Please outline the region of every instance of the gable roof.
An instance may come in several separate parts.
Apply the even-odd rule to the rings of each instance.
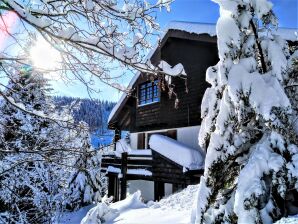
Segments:
[[[188,22],[182,21],[171,21],[166,27],[161,38],[161,42],[165,41],[166,35],[170,30],[174,30],[186,32],[186,33],[199,35],[202,34],[207,34],[212,37],[216,37],[216,25],[207,23]],[[280,28],[277,30],[272,30],[272,34],[279,35],[284,39],[292,41],[298,41],[297,34],[297,29]],[[108,120],[109,125],[112,120],[117,115],[128,99],[129,97],[127,93],[123,93],[121,97],[110,113]],[[130,82],[127,88],[131,89],[141,75],[139,70],[133,77]],[[151,58],[158,48],[159,46],[157,43],[154,48],[150,51],[145,59],[146,61]]]
[[[216,36],[216,33],[215,24],[199,23],[188,22],[176,21],[171,21],[166,27],[166,28],[161,37],[161,42],[163,42],[165,38],[167,33],[171,30],[177,30],[192,34],[208,34],[211,36]],[[110,114],[108,119],[108,123],[110,123],[117,113],[122,107],[125,103],[129,97],[128,97],[127,93],[124,92],[119,100],[112,110]],[[136,73],[131,80],[127,88],[131,89],[140,76],[142,72],[138,71]],[[145,60],[146,61],[151,58],[158,48],[159,46],[157,43],[151,50],[146,57]]]

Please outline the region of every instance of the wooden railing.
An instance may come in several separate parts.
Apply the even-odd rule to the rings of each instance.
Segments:
[[[128,169],[143,169],[151,171],[152,169],[152,156],[150,155],[139,155],[129,154],[125,152],[124,153],[123,152],[119,158],[115,155],[103,155],[101,167],[105,170],[106,169],[110,166],[121,169],[125,172]]]
[[[160,154],[154,151],[152,151],[150,155],[142,154],[143,155],[123,153],[115,155],[115,152],[108,153],[103,155],[101,167],[103,172],[107,174],[109,182],[108,187],[108,195],[113,196],[115,201],[125,199],[127,188],[127,180],[148,180],[154,182],[154,194],[155,200],[158,200],[164,196],[164,183],[169,183],[173,184],[173,188],[179,188],[179,186],[185,186],[189,184],[194,184],[198,183],[201,175],[203,175],[203,170],[196,170],[185,172],[184,171],[182,166],[172,161]]]
[[[119,173],[120,175],[120,200],[125,199],[126,193],[127,180],[130,179],[129,176],[139,176],[137,177],[146,176],[142,172],[138,173],[128,172],[131,171],[135,171],[152,172],[152,155],[135,155],[125,152],[121,154],[121,157],[117,157],[116,155],[111,154],[103,155],[101,166],[102,170],[106,172],[112,179],[111,174],[117,174],[114,181],[119,182]],[[115,195],[115,189],[109,187],[109,195]],[[113,184],[115,186],[119,184]],[[113,169],[109,169],[109,167],[112,168]]]

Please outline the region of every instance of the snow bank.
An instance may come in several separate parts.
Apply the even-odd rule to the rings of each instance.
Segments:
[[[85,217],[88,212],[91,209],[96,205],[91,204],[93,205],[90,205],[83,207],[76,211],[68,212],[63,212],[59,218],[52,223],[56,224],[80,224],[81,221],[83,217]]]
[[[98,203],[97,206],[89,210],[89,211],[86,216],[82,219],[81,224],[100,224],[105,222],[109,220],[113,220],[115,218],[119,215],[119,212],[115,209],[110,208],[106,203]]]
[[[166,198],[165,198],[158,202],[153,202],[151,201],[146,204],[143,203],[141,197],[141,192],[139,191],[135,192],[134,194],[130,195],[124,200],[111,204],[108,208],[101,203],[89,211],[85,218],[82,220],[81,224],[101,223],[104,219],[105,223],[132,224],[140,224],[138,223],[146,224],[159,223],[157,224],[180,223],[190,223],[190,218],[193,204],[196,197],[195,196],[197,192],[198,185],[190,185],[185,189]]]
[[[275,224],[297,224],[298,222],[298,213],[297,215],[288,217],[285,217],[274,223]]]
[[[114,203],[109,206],[105,203],[98,203],[94,208],[90,209],[86,216],[82,219],[81,224],[94,224],[109,223],[113,221],[116,217],[120,215],[120,213],[124,212],[127,210],[143,208],[144,208],[148,207],[141,201],[141,193],[142,192],[138,191],[131,195],[130,195],[124,200]]]
[[[181,191],[168,196],[168,197],[162,199],[158,202],[148,202],[148,205],[152,208],[173,209],[178,210],[191,210],[193,207],[194,202],[196,197],[195,196],[198,190],[198,185],[189,185],[189,186]]]
[[[199,151],[196,149],[191,148],[175,140],[168,137],[161,135],[155,134],[151,136],[149,143],[151,149],[157,152],[171,160],[184,167],[190,170],[201,169],[204,167],[204,153],[203,151]]]
[[[123,200],[117,202],[110,205],[110,208],[115,209],[119,212],[123,212],[127,210],[132,209],[147,208],[147,205],[144,204],[141,199],[141,191],[136,191],[134,194],[127,196],[127,198]]]

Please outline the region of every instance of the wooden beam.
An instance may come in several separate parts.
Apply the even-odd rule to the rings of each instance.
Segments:
[[[108,197],[112,196],[114,200],[114,201],[118,201],[119,199],[119,187],[118,174],[114,175],[115,174],[109,174],[108,177]]]
[[[165,193],[165,189],[164,185],[166,185],[162,182],[156,181],[154,181],[154,200],[157,201],[158,201],[164,197]]]
[[[129,153],[126,152],[122,153],[122,157],[121,170],[122,175],[121,182],[121,192],[120,199],[122,200],[126,198],[127,188],[127,159],[128,154]]]

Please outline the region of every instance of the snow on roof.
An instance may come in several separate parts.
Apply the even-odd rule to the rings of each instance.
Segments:
[[[127,153],[130,155],[141,155],[139,156],[146,155],[152,155],[152,151],[149,149],[150,150],[146,149],[135,149],[137,150],[132,150]]]
[[[127,172],[127,174],[139,175],[148,176],[152,176],[152,172],[148,170],[144,169],[128,169]]]
[[[152,172],[148,170],[144,169],[127,169],[127,174],[138,175],[148,176],[152,176]],[[109,173],[116,173],[121,174],[121,169],[113,166],[108,166],[107,170],[105,170]]]
[[[203,169],[204,165],[204,160],[205,154],[203,151],[191,148],[175,140],[165,136],[157,134],[153,134],[150,138],[149,143],[151,149],[159,153],[167,158],[184,167],[190,170]]]
[[[216,25],[214,24],[202,23],[195,22],[177,21],[172,21],[167,25],[165,30],[161,38],[162,40],[166,34],[169,30],[178,30],[190,33],[199,34],[203,34],[205,33],[210,35],[211,36],[216,36]],[[280,28],[277,30],[272,30],[273,35],[274,34],[279,35],[284,39],[292,41],[298,41],[298,31],[297,29],[287,28]],[[114,107],[111,112],[108,119],[108,124],[120,107],[122,103],[126,98],[127,97],[127,93],[123,93],[120,99]],[[138,71],[134,76],[130,82],[127,88],[131,89],[133,85],[139,77],[141,73],[141,72]],[[158,46],[157,44],[149,53],[146,58],[146,60],[150,59],[156,50]]]
[[[215,24],[202,23],[194,22],[176,21],[171,21],[166,27],[166,32],[169,30],[177,30],[184,31],[190,33],[199,34],[203,34],[205,33],[210,35],[211,36],[216,36],[216,28]]]

